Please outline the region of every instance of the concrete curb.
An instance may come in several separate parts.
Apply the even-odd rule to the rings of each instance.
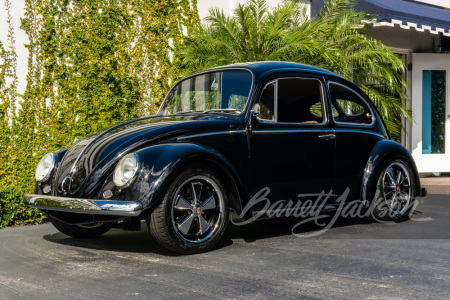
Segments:
[[[429,195],[430,194],[443,194],[450,195],[450,177],[422,177],[424,178],[420,178],[421,184],[421,186],[426,188]]]

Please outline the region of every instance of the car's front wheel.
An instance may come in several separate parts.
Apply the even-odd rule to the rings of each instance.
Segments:
[[[112,227],[112,223],[101,224],[103,223],[97,223],[82,225],[70,225],[63,222],[49,215],[49,219],[53,226],[61,232],[67,235],[78,238],[90,238],[97,237],[109,231]]]
[[[372,217],[377,221],[393,221],[398,222],[408,220],[410,217],[411,211],[413,207],[415,198],[415,187],[413,174],[409,165],[402,160],[394,160],[386,166],[379,176],[377,184],[377,188],[372,208],[373,206]]]
[[[153,237],[164,247],[174,252],[185,254],[191,254],[203,252],[209,250],[219,241],[227,225],[228,215],[227,201],[224,187],[219,177],[213,173],[203,169],[194,168],[183,172],[177,176],[170,186],[160,204],[153,210],[149,216],[149,229]]]

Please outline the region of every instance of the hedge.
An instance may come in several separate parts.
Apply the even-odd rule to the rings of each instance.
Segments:
[[[23,195],[18,188],[12,187],[0,187],[0,228],[16,225],[39,224],[45,222],[47,219],[46,215],[36,209],[29,208],[24,204],[23,199]]]
[[[32,192],[34,184],[34,171],[39,160],[46,153],[71,146],[74,140],[109,126],[155,112],[171,84],[180,77],[179,54],[186,37],[199,22],[196,0],[106,0],[55,0],[41,1],[25,0],[25,14],[21,18],[21,29],[28,35],[28,61],[27,84],[24,92],[19,94],[18,87],[16,43],[12,15],[11,0],[0,1],[0,9],[4,10],[6,18],[0,20],[0,28],[7,31],[7,38],[0,41],[0,187],[2,194],[1,227],[17,224],[40,222],[45,218],[34,210],[27,211],[21,200],[21,194]]]

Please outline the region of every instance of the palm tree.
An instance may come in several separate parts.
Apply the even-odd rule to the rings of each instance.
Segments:
[[[405,82],[403,78],[405,67],[403,60],[385,45],[358,32],[357,28],[362,26],[365,20],[373,19],[373,16],[363,12],[356,12],[353,8],[355,4],[353,0],[331,0],[326,2],[316,17],[309,19],[306,15],[306,8],[296,1],[288,0],[270,11],[265,0],[248,0],[247,4],[238,6],[234,11],[234,16],[229,16],[218,9],[210,9],[206,22],[200,25],[191,36],[182,55],[181,62],[186,72],[191,72],[222,65],[252,61],[292,61],[321,67],[332,71],[356,83],[371,98],[383,117],[392,136],[400,136],[402,127],[400,120],[402,115],[412,122],[412,112],[406,107]]]

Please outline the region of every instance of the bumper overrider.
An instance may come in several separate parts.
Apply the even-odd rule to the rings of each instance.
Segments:
[[[51,196],[44,195],[26,194],[24,197],[24,202],[30,207],[36,208],[44,210],[84,214],[118,216],[131,217],[140,215],[143,208],[142,203],[138,202],[119,201],[111,200],[102,200],[86,199]]]

